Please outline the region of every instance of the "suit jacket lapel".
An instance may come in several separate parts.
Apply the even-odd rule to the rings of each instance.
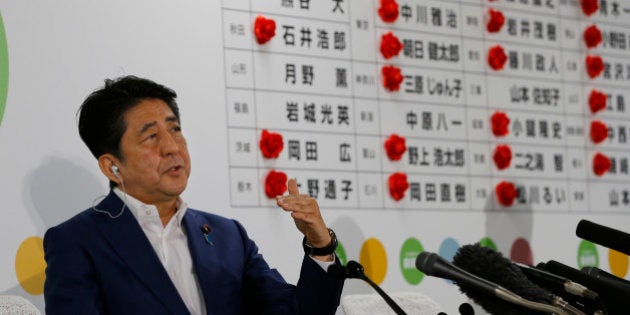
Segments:
[[[183,220],[185,225],[189,247],[193,263],[202,292],[208,314],[213,313],[212,305],[213,301],[211,297],[216,298],[220,296],[220,292],[216,291],[219,285],[218,281],[225,278],[221,273],[221,262],[219,259],[219,246],[214,246],[208,243],[205,238],[202,227],[205,223],[212,228],[213,224],[200,215],[189,210],[186,213]],[[215,239],[212,231],[208,234],[214,243]]]
[[[97,226],[104,237],[129,267],[147,287],[173,314],[189,314],[188,310],[146,236],[133,215],[129,210],[125,209],[122,215],[114,220],[105,214],[101,214],[101,221]],[[95,207],[100,210],[109,211],[113,216],[118,215],[123,203],[112,191],[104,200]]]

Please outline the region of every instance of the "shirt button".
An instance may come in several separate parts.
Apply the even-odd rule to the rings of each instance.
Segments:
[[[151,210],[147,209],[148,210],[145,210],[146,215],[150,215],[151,214]]]

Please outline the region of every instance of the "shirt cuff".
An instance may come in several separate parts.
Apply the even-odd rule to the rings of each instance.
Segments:
[[[325,261],[321,261],[314,258],[309,255],[309,258],[313,260],[315,262],[326,272],[327,272],[329,266],[330,266],[336,263],[336,254],[334,257],[333,261],[328,261],[330,262]]]

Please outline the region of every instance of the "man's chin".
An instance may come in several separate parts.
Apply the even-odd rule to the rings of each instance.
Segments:
[[[185,184],[173,185],[171,186],[166,188],[165,191],[170,195],[176,197],[182,194],[187,186],[187,183],[183,183]]]

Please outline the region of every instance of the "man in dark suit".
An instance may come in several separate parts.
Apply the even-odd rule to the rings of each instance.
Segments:
[[[175,92],[150,80],[130,76],[107,81],[105,86],[90,95],[80,108],[79,129],[81,137],[97,160],[102,173],[110,180],[111,191],[104,200],[63,223],[48,230],[44,238],[45,258],[47,262],[45,290],[46,314],[311,314],[316,315],[335,314],[344,282],[326,275],[325,269],[335,262],[336,237],[323,221],[316,201],[307,195],[300,195],[295,180],[288,180],[289,195],[277,197],[277,204],[292,216],[298,229],[303,233],[305,254],[297,287],[287,284],[275,269],[270,269],[241,225],[236,221],[189,208],[180,197],[186,186],[190,170],[190,158],[181,128]]]

